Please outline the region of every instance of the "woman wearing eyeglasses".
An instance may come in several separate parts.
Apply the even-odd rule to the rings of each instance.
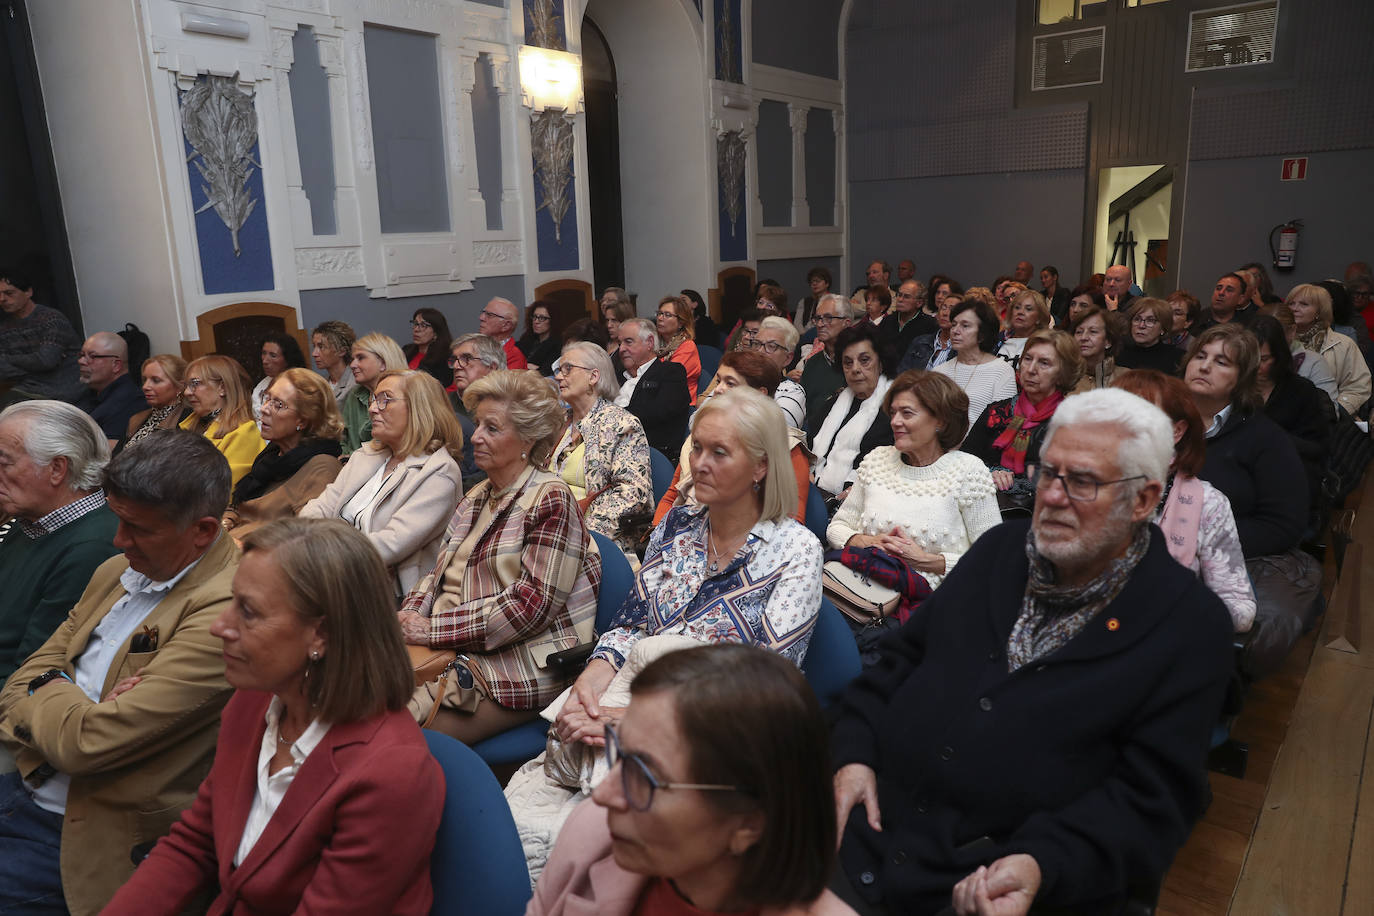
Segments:
[[[568,485],[582,510],[587,528],[615,540],[633,563],[637,563],[635,549],[649,519],[653,491],[650,470],[649,447],[640,419],[611,402],[618,393],[611,362],[604,349],[591,342],[575,342],[564,347],[558,370],[554,373],[560,398],[570,406],[569,421],[552,453],[549,469]]]
[[[340,473],[340,437],[345,427],[329,386],[319,375],[304,368],[290,368],[279,372],[265,394],[259,426],[267,446],[260,452],[249,471],[234,488],[231,503],[223,518],[223,528],[233,531],[236,540],[241,540],[247,533],[274,519],[295,516],[309,501],[319,495]]]
[[[547,376],[552,373],[552,366],[560,351],[560,341],[558,335],[553,333],[553,318],[550,304],[542,300],[536,300],[526,311],[526,332],[517,342],[517,346],[526,359],[529,368]]]
[[[377,383],[370,407],[372,439],[354,452],[338,477],[321,494],[300,509],[301,518],[342,518],[367,535],[392,573],[395,596],[401,596],[433,567],[443,540],[444,529],[462,495],[461,474],[456,460],[462,453],[462,432],[440,385],[426,373],[405,370],[384,372]]]
[[[1130,339],[1116,358],[1117,367],[1123,369],[1149,369],[1176,376],[1183,358],[1183,351],[1167,342],[1165,336],[1172,336],[1173,324],[1173,309],[1169,302],[1154,297],[1143,297],[1133,301],[1128,316]]]
[[[836,828],[825,722],[814,694],[796,666],[772,653],[748,646],[719,645],[673,651],[645,667],[630,685],[631,701],[619,722],[606,728],[606,776],[566,822],[528,908],[528,916],[676,914],[755,913],[765,916],[852,916],[853,911],[825,888],[835,860]]]
[[[686,372],[691,406],[697,405],[698,385],[701,372],[701,364],[698,350],[693,338],[694,318],[690,304],[682,296],[668,296],[661,299],[656,316],[656,328],[662,341],[658,354],[660,358],[677,362],[683,365]]]
[[[186,367],[184,397],[192,412],[180,424],[181,428],[204,435],[226,458],[230,466],[232,484],[236,485],[247,473],[264,444],[251,410],[249,377],[241,365],[229,357],[212,355],[194,360]]]
[[[412,342],[404,347],[408,368],[427,372],[443,386],[448,386],[452,379],[447,363],[451,341],[451,334],[445,318],[441,312],[431,308],[419,308],[413,315],[410,323],[412,330]]]
[[[374,391],[382,374],[389,370],[399,370],[406,366],[407,361],[401,348],[391,337],[378,333],[370,333],[356,341],[353,347],[349,368],[355,383],[343,400],[340,408],[345,428],[342,440],[342,454],[347,457],[372,438],[369,409]]]

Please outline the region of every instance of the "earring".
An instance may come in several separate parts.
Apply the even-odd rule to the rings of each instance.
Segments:
[[[321,656],[318,650],[311,650],[310,657],[311,661],[319,661]]]
[[[753,490],[758,493],[761,489],[761,481],[756,480],[753,485]]]
[[[302,425],[298,424],[296,428],[297,431],[301,431],[304,427]]]
[[[521,453],[521,457],[522,461],[527,459],[527,453],[523,451]]]

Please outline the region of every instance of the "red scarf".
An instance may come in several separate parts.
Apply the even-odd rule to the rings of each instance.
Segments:
[[[1002,452],[1001,465],[1017,475],[1024,475],[1031,430],[1052,417],[1058,405],[1064,398],[1063,392],[1056,390],[1037,405],[1033,405],[1025,392],[1018,395],[1012,418],[993,444],[993,448],[1000,448]]]

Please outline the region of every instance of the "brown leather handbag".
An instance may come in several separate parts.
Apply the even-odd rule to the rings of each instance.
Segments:
[[[407,645],[410,656],[417,688],[435,681],[439,681],[436,693],[437,699],[422,727],[428,727],[436,717],[447,687],[447,681],[458,661],[458,654],[453,650],[432,648],[427,646]]]

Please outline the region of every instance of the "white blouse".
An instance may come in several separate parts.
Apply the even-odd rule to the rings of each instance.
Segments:
[[[897,528],[925,551],[941,554],[946,560],[946,576],[978,537],[1002,521],[990,470],[976,456],[951,450],[929,466],[921,467],[904,464],[900,451],[889,445],[873,449],[860,465],[851,492],[830,523],[826,533],[830,546],[839,550],[854,534],[883,535]],[[944,576],[922,572],[932,588],[938,586]]]
[[[233,863],[235,867],[240,866],[258,841],[284,797],[301,765],[327,734],[330,725],[315,719],[289,748],[293,763],[274,773],[270,773],[270,765],[278,746],[280,719],[285,707],[280,698],[274,696],[266,713],[266,725],[259,754],[255,795]]]

